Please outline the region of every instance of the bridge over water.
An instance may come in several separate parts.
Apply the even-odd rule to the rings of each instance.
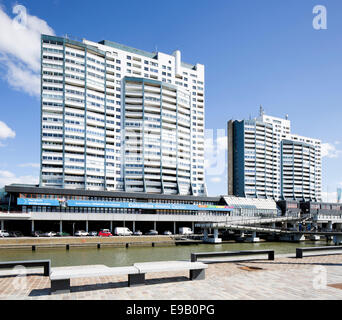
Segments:
[[[253,239],[256,239],[256,233],[265,233],[277,235],[291,236],[284,239],[290,239],[298,242],[304,235],[321,236],[333,236],[335,244],[340,244],[342,241],[342,231],[307,231],[298,229],[298,223],[303,222],[312,223],[317,221],[317,217],[309,214],[307,215],[284,216],[280,217],[243,217],[233,217],[227,218],[226,222],[214,222],[198,223],[194,226],[204,229],[204,241],[217,243],[221,241],[218,238],[218,229],[230,230],[246,232],[252,232],[251,241],[254,242]],[[274,224],[278,222],[294,222],[297,224],[297,228],[292,229],[280,228],[276,228]],[[214,238],[208,238],[208,229],[214,229]],[[260,225],[272,224],[272,227],[264,226]]]

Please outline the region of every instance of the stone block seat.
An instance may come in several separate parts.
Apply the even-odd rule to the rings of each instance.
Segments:
[[[70,279],[81,278],[98,277],[109,276],[124,275],[128,275],[128,280],[130,284],[130,277],[131,275],[139,273],[138,269],[132,266],[122,267],[109,267],[102,265],[95,265],[93,266],[81,266],[61,268],[53,268],[50,275],[51,285],[51,294],[62,293],[66,293],[70,292]]]
[[[205,264],[200,262],[178,261],[160,261],[156,262],[152,262],[136,263],[133,266],[139,270],[139,274],[133,276],[135,281],[133,285],[141,285],[145,284],[145,274],[148,273],[164,272],[175,271],[180,271],[189,270],[189,278],[192,280],[201,280],[205,278],[205,270],[209,267]]]
[[[145,274],[152,272],[159,272],[180,271],[189,270],[190,274],[189,276],[191,280],[200,280],[205,278],[205,269],[209,267],[205,264],[200,262],[176,261],[161,261],[157,262],[151,262],[137,263],[132,266],[118,267],[109,267],[102,265],[84,266],[62,267],[53,268],[50,274],[51,286],[50,294],[66,293],[70,293],[70,279],[96,277],[123,275],[128,275],[128,286],[132,287],[146,284],[145,283]]]

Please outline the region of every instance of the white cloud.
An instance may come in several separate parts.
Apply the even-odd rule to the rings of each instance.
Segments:
[[[214,183],[218,183],[222,181],[222,178],[220,177],[214,177],[209,180]]]
[[[14,64],[11,59],[7,57],[4,58],[0,58],[0,63],[4,63],[7,67],[7,74],[5,78],[11,87],[19,91],[23,91],[22,90],[32,96],[40,96],[40,74],[34,72],[29,69],[24,64],[20,63]]]
[[[16,134],[12,129],[7,126],[7,124],[2,121],[0,121],[0,139],[3,140],[10,138],[14,138]],[[0,146],[4,146],[3,145],[0,141]]]
[[[13,183],[24,184],[38,184],[39,180],[38,176],[26,175],[28,176],[17,176],[13,173],[9,171],[5,170],[0,170],[0,187],[3,187],[4,185],[15,184]]]
[[[0,7],[0,66],[5,72],[4,79],[8,82],[10,86],[17,90],[21,90],[33,96],[38,96],[40,92],[40,44],[41,34],[54,35],[54,31],[44,20],[26,13],[24,21],[24,24],[18,24],[16,16],[12,18],[7,15],[2,7]]]
[[[226,137],[223,129],[218,129],[217,136],[214,140],[212,129],[207,129],[205,133],[205,137],[204,144],[205,154],[204,167],[208,175],[218,175],[223,174],[225,169],[226,163],[227,141],[227,135]]]
[[[40,164],[38,163],[25,163],[17,165],[20,167],[24,167],[39,168],[40,166]]]
[[[330,143],[322,143],[321,152],[322,150],[322,159],[323,157],[332,158],[337,158],[342,154],[342,150],[339,150],[334,146],[339,144],[335,142],[335,145],[334,144]]]
[[[337,202],[337,191],[331,192],[326,192],[322,191],[322,201],[325,202]]]
[[[227,149],[227,136],[220,136],[215,140],[215,144],[212,142],[214,142],[212,137],[206,137],[205,142],[204,140],[205,148],[206,152],[213,152],[215,148],[216,148],[218,152],[225,152]]]

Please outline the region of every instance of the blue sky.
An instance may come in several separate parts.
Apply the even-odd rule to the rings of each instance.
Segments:
[[[342,0],[214,0],[158,1],[154,0],[138,1],[82,1],[74,0],[14,1],[0,0],[0,186],[7,182],[33,182],[39,174],[40,138],[40,117],[39,96],[36,89],[39,71],[36,66],[37,58],[37,33],[48,32],[80,40],[84,38],[94,41],[106,39],[149,51],[157,50],[168,54],[177,49],[181,50],[183,61],[190,63],[203,63],[206,69],[206,129],[225,129],[228,119],[240,119],[257,116],[260,103],[268,114],[283,117],[288,113],[293,133],[321,139],[323,143],[323,192],[330,191],[329,200],[335,201],[333,193],[338,185],[342,186],[342,133],[341,129],[342,107],[341,79],[342,75]],[[7,23],[16,16],[11,9],[17,4],[25,6],[30,17],[29,24],[32,32],[23,38]],[[226,194],[226,192],[226,171],[219,175],[206,177],[209,195]],[[327,8],[327,30],[315,30],[312,25],[314,6],[320,4]],[[23,43],[32,36],[32,42]]]

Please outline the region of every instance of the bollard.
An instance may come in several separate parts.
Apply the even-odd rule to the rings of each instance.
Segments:
[[[36,246],[34,245],[32,245],[32,251],[36,251]]]
[[[66,246],[66,250],[69,250],[70,249],[70,245],[68,243]]]
[[[129,248],[129,243],[126,243],[126,248]]]
[[[155,247],[155,243],[153,241],[152,243],[152,247]]]
[[[97,245],[98,250],[99,249],[101,248],[101,244],[99,242]]]

